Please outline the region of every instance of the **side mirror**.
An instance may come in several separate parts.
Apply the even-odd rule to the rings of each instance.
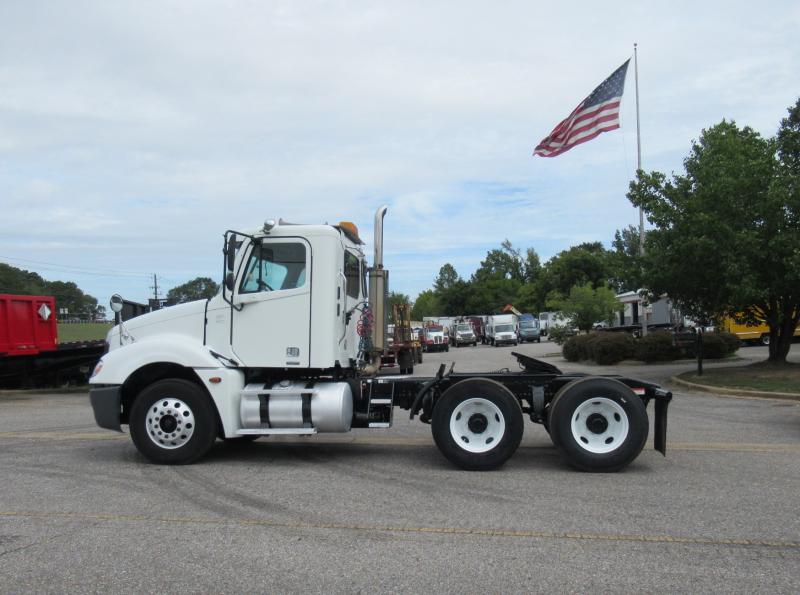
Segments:
[[[225,286],[228,290],[228,291],[233,292],[235,284],[235,278],[233,272],[228,272],[224,280]]]
[[[123,307],[123,298],[118,294],[114,294],[110,299],[110,308],[114,313],[118,313],[122,311]]]
[[[226,267],[228,271],[233,271],[234,267],[237,244],[236,234],[231,234],[228,240],[226,252]],[[226,279],[226,285],[227,283],[227,277]]]

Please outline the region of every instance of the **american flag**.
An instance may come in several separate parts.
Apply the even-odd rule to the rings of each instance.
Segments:
[[[552,157],[562,154],[577,145],[589,141],[602,133],[619,128],[619,108],[624,88],[627,68],[630,60],[627,60],[583,100],[568,117],[558,124],[555,129],[536,146],[533,154],[545,157]]]

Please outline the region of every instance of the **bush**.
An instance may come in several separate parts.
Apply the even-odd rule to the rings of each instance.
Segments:
[[[729,337],[724,337],[722,333],[708,333],[703,335],[703,347],[702,349],[704,358],[715,359],[723,358],[732,353],[738,348]],[[723,333],[728,336],[731,333]]]
[[[727,353],[727,347],[723,339],[722,339],[717,335],[713,333],[703,334],[702,343],[703,358],[708,358],[715,359],[724,357]]]
[[[562,348],[562,354],[567,361],[575,362],[579,361],[592,359],[591,346],[592,335],[586,334],[584,335],[576,335],[567,339]]]
[[[736,334],[728,332],[720,332],[719,335],[722,339],[726,345],[727,350],[727,354],[732,354],[736,352],[741,346],[742,342]]]
[[[626,359],[630,359],[635,356],[636,344],[635,339],[627,333],[592,333],[588,342],[592,353],[592,359],[601,365],[609,365],[614,364]]]
[[[636,347],[636,358],[649,363],[661,361],[669,361],[677,359],[680,355],[680,350],[674,345],[673,334],[670,332],[652,332],[638,340]]]
[[[548,333],[551,341],[555,342],[559,345],[564,345],[567,340],[571,337],[575,336],[575,333],[572,329],[565,326],[550,326],[548,329]]]

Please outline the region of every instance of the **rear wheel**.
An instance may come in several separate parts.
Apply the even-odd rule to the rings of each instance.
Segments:
[[[208,396],[200,386],[184,379],[166,379],[155,382],[141,391],[134,402],[130,416],[130,431],[132,439],[139,452],[152,462],[163,464],[185,464],[194,462],[207,453],[216,439],[218,428],[215,412]]]
[[[572,465],[584,471],[611,472],[621,470],[637,457],[643,448],[648,437],[649,423],[644,403],[630,388],[618,381],[608,378],[588,377],[568,383],[556,394],[549,408],[548,425],[552,441]]]
[[[760,340],[761,344],[767,346],[771,345],[770,344],[770,337],[769,333],[765,333],[761,335]]]
[[[489,379],[477,378],[460,381],[446,390],[435,406],[432,419],[432,433],[438,448],[450,462],[466,470],[490,470],[500,466],[513,455],[521,441],[524,421],[520,405],[512,393],[499,383]]]

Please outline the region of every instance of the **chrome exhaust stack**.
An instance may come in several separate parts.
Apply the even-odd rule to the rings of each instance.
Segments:
[[[372,331],[372,337],[373,351],[370,363],[363,368],[363,373],[370,375],[377,373],[381,362],[381,356],[385,347],[386,336],[386,312],[385,307],[388,288],[388,272],[383,266],[383,221],[389,205],[384,205],[375,212],[374,227],[374,258],[373,265],[369,270],[369,304],[373,317],[374,323]]]

